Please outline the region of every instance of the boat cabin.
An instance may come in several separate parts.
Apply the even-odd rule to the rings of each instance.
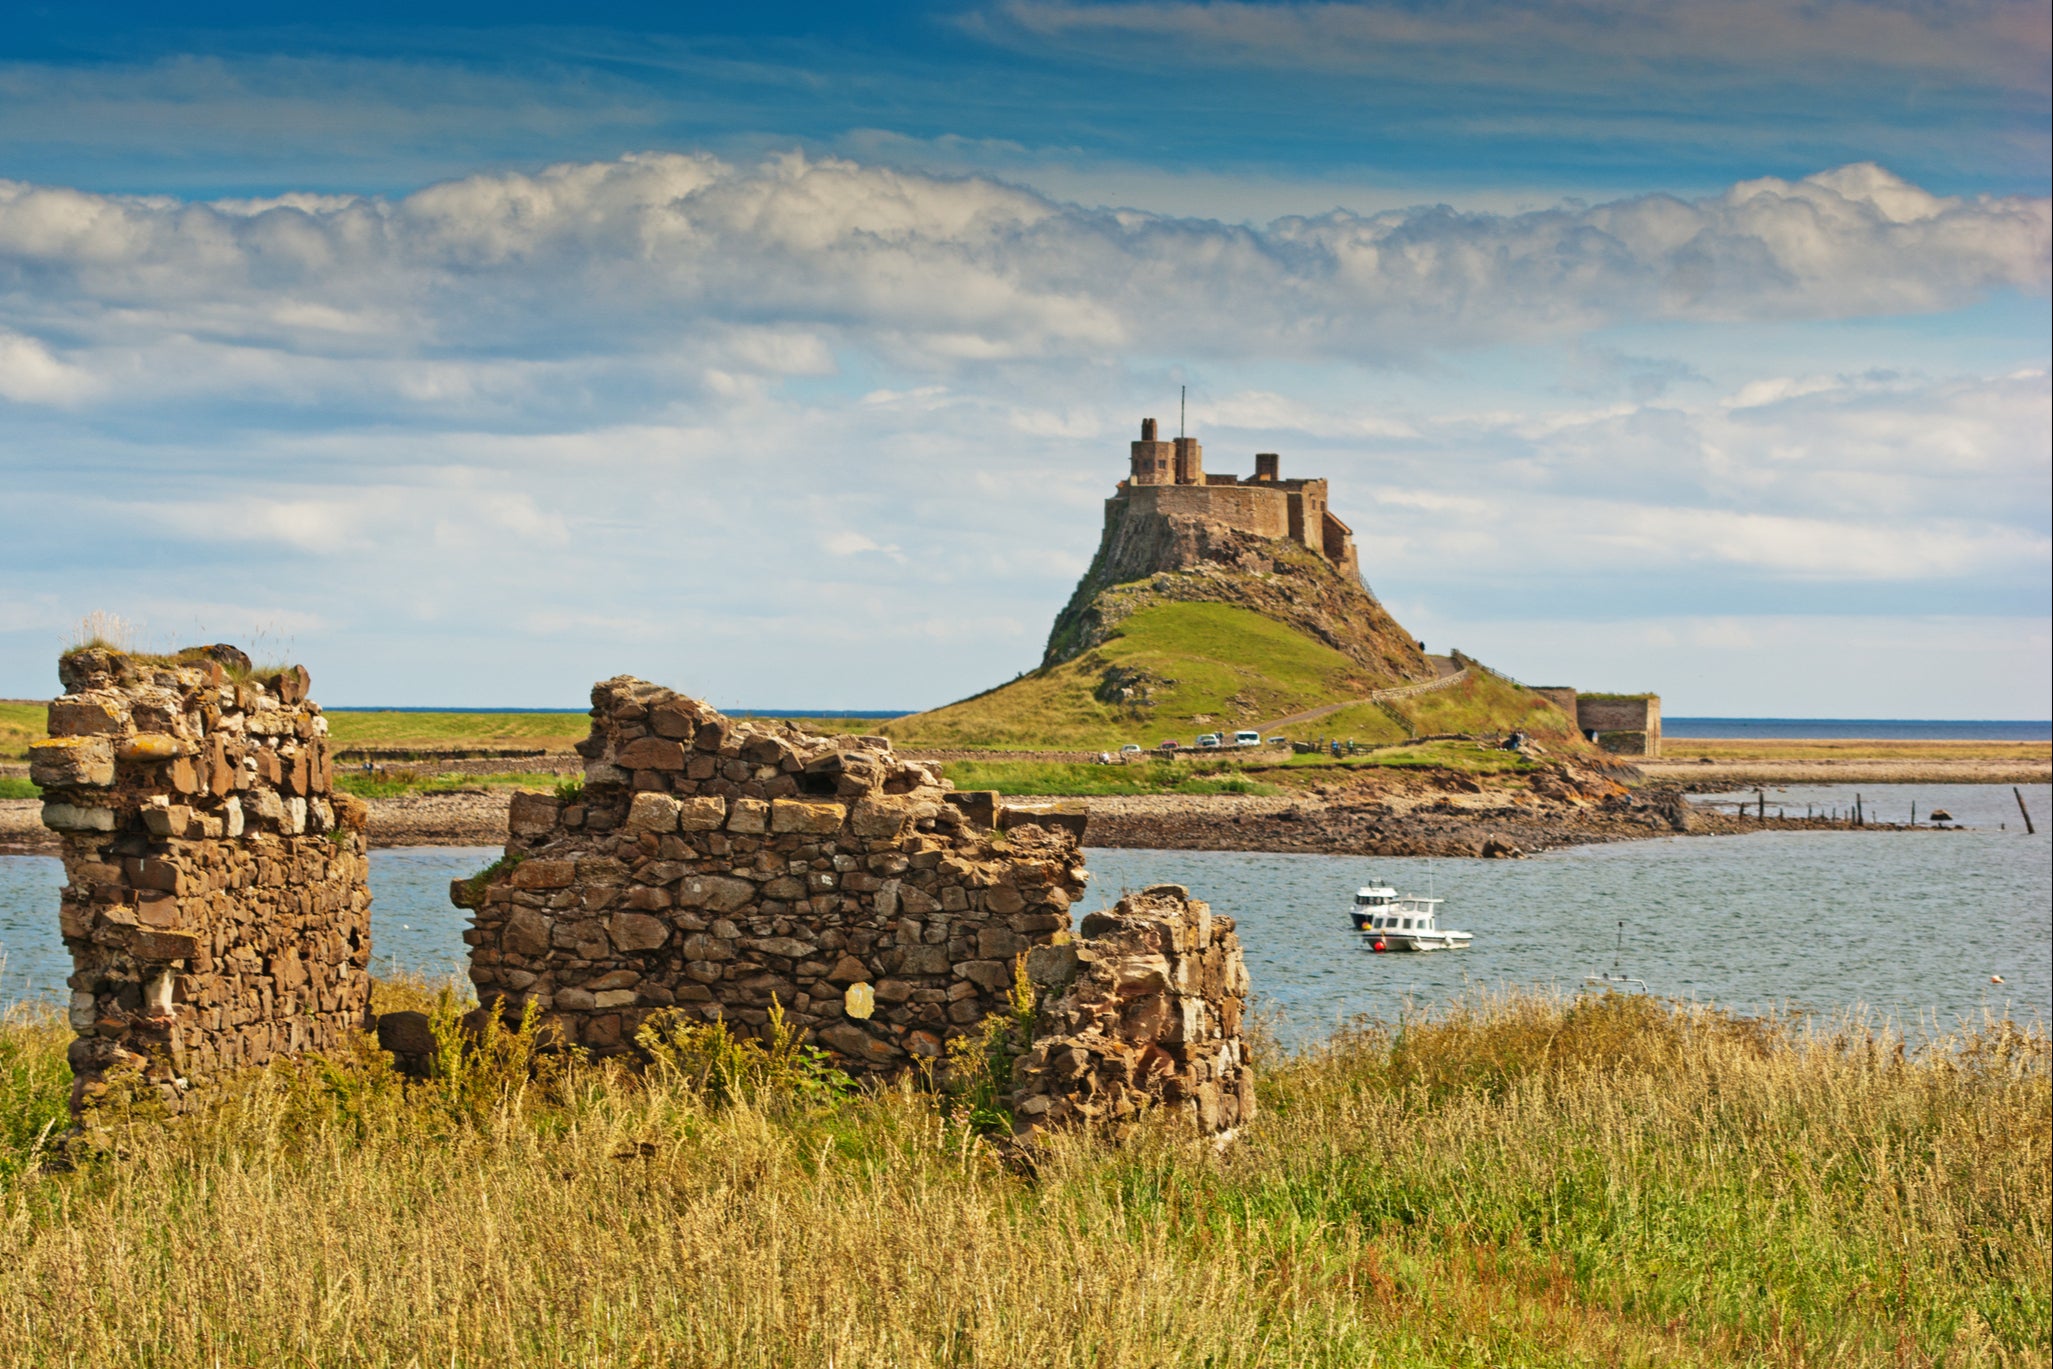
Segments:
[[[1387,904],[1371,907],[1366,922],[1357,918],[1357,926],[1363,931],[1436,931],[1437,907],[1445,900],[1412,896],[1399,897],[1393,897]]]

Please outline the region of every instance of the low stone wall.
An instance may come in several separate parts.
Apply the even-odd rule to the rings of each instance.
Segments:
[[[1577,721],[1584,735],[1593,738],[1602,749],[1615,754],[1656,756],[1660,754],[1661,728],[1659,695],[1592,697],[1584,695],[1577,699]]]
[[[1249,981],[1232,918],[1216,916],[1182,886],[1160,885],[1123,897],[1113,909],[1084,917],[1078,941],[1040,948],[1029,954],[1029,972],[1044,989],[1031,1048],[1015,1065],[1013,1109],[1019,1131],[1132,1120],[1155,1104],[1182,1111],[1202,1135],[1233,1131],[1254,1115],[1253,1079],[1241,1030]]]
[[[1087,877],[1079,861],[1080,814],[1004,810],[993,793],[957,793],[925,766],[897,758],[884,738],[818,737],[783,724],[729,719],[696,699],[627,676],[595,685],[583,791],[575,800],[521,794],[510,811],[506,859],[482,879],[456,883],[451,899],[473,911],[471,976],[484,1003],[501,998],[509,1015],[533,1003],[561,1037],[603,1055],[625,1051],[646,1015],[670,1006],[752,1030],[766,1021],[772,1000],[853,1072],[887,1072],[942,1055],[946,1042],[1001,1006],[1018,956],[1066,931]]]
[[[130,1071],[176,1111],[190,1090],[221,1070],[264,1063],[279,1054],[336,1048],[366,1021],[370,984],[367,867],[363,804],[331,792],[326,725],[301,666],[256,680],[243,653],[221,645],[155,658],[97,649],[69,652],[59,663],[66,694],[49,705],[48,739],[31,747],[31,775],[44,791],[43,821],[60,836],[67,881],[59,921],[75,967],[69,981],[75,1114],[88,1108],[115,1072]]]

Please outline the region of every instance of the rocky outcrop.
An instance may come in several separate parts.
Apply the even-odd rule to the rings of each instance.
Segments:
[[[509,1015],[533,1003],[560,1037],[603,1055],[627,1051],[643,1018],[668,1007],[750,1031],[766,1022],[772,1002],[852,1071],[886,1073],[942,1056],[946,1044],[1003,1004],[1018,956],[1066,931],[1087,877],[1080,860],[1081,812],[1003,808],[991,792],[957,792],[925,766],[897,758],[883,738],[814,736],[784,724],[731,720],[698,700],[625,676],[595,686],[583,792],[573,799],[521,794],[510,809],[506,859],[483,877],[455,885],[452,900],[474,911],[472,974],[482,1001],[500,1000]]]
[[[327,728],[302,666],[255,678],[242,652],[217,646],[153,658],[97,648],[70,652],[59,663],[66,694],[49,705],[48,739],[31,747],[31,774],[44,791],[43,822],[59,836],[67,878],[59,924],[75,966],[69,983],[74,1112],[87,1110],[117,1075],[127,1074],[176,1111],[193,1088],[224,1069],[261,1064],[281,1054],[334,1049],[365,1024],[369,993],[369,901],[363,805],[331,790]]]
[[[1253,1078],[1241,1029],[1249,981],[1232,919],[1215,915],[1182,886],[1160,885],[1123,897],[1113,909],[1084,917],[1077,941],[1039,948],[1028,957],[1029,973],[1045,987],[1030,1049],[1015,1065],[1012,1106],[1017,1131],[1028,1134],[1045,1128],[1130,1122],[1156,1106],[1182,1113],[1201,1135],[1231,1132],[1254,1115]]]
[[[1120,622],[1143,607],[1163,602],[1220,602],[1244,607],[1310,635],[1362,665],[1368,686],[1431,679],[1435,673],[1416,642],[1388,613],[1356,575],[1292,540],[1263,537],[1204,518],[1130,507],[1124,499],[1108,501],[1107,519],[1097,556],[1053,625],[1042,663],[1044,668],[1079,656],[1113,637]]]

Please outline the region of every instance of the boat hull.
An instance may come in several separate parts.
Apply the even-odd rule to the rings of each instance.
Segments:
[[[1381,940],[1387,952],[1420,952],[1468,948],[1473,938],[1471,933],[1454,931],[1442,932],[1371,932],[1364,932],[1365,943],[1372,947],[1377,940]]]

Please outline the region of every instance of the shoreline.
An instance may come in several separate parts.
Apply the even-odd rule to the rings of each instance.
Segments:
[[[1683,787],[1664,782],[1591,800],[1525,792],[1416,785],[1407,792],[1274,795],[1125,795],[1084,797],[1089,814],[1086,845],[1108,848],[1487,858],[1515,858],[1552,849],[1681,835],[1738,835],[1766,831],[1939,831],[1951,829],[1873,821],[1857,828],[1842,819],[1750,816],[1692,806]],[[461,790],[370,800],[369,843],[374,850],[429,846],[504,846],[511,788]],[[0,800],[0,855],[54,855],[61,849],[57,838],[41,825],[39,800]]]

